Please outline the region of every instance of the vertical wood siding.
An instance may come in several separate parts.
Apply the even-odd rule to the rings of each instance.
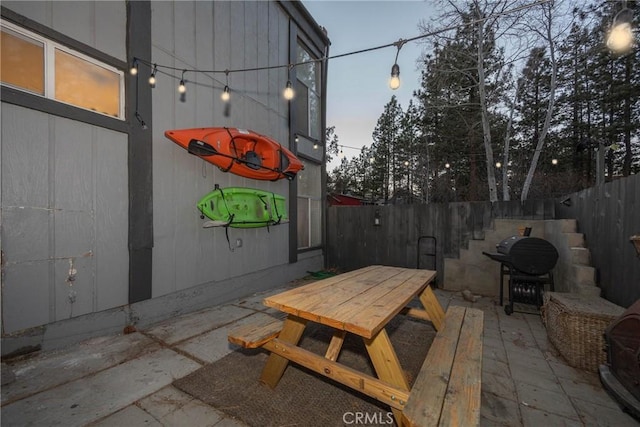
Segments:
[[[3,334],[113,307],[127,303],[128,279],[127,225],[128,221],[127,160],[127,135],[8,104],[2,104],[2,186],[1,203],[2,225],[2,248],[4,256],[2,300]]]
[[[564,199],[502,202],[481,202],[417,205],[343,207],[329,207],[327,211],[327,266],[350,270],[373,264],[381,264],[415,268],[419,262],[421,268],[433,268],[433,258],[425,254],[434,250],[426,240],[421,246],[418,256],[418,237],[428,235],[437,237],[437,263],[438,279],[443,280],[444,258],[458,258],[460,248],[466,248],[470,239],[484,239],[484,229],[489,228],[493,219],[577,219],[578,231],[585,234],[586,244],[591,253],[592,263],[599,273],[598,282],[604,297],[614,303],[627,307],[640,298],[640,261],[628,237],[640,233],[640,175],[635,175],[570,195],[572,205],[568,207],[560,203]],[[373,226],[376,211],[379,211],[381,226]]]
[[[176,90],[178,81],[161,75],[153,92],[153,145],[154,209],[153,298],[202,284],[220,281],[288,262],[288,224],[258,229],[228,229],[232,245],[239,237],[243,242],[242,247],[230,251],[223,228],[204,229],[195,203],[218,184],[222,187],[241,186],[263,189],[288,196],[288,181],[257,181],[222,172],[216,167],[190,154],[164,137],[165,130],[195,127],[226,126],[250,129],[270,136],[287,147],[288,138],[288,107],[280,92],[288,79],[285,69],[232,73],[228,75],[231,91],[230,114],[225,116],[225,105],[219,98],[226,82],[224,74],[186,74],[187,97],[182,103]],[[152,2],[152,62],[179,68],[213,69],[217,70],[250,68],[288,63],[289,18],[275,2],[178,2]]]
[[[640,174],[630,176],[570,195],[571,206],[558,205],[558,213],[561,218],[577,218],[579,232],[584,233],[586,242],[591,254],[593,265],[597,267],[599,284],[606,299],[619,305],[627,307],[640,298],[640,260],[628,238],[640,234]]]

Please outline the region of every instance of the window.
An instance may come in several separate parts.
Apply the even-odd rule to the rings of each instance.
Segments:
[[[320,62],[307,62],[316,59],[299,40],[297,47],[297,63],[307,63],[296,67],[296,72],[298,83],[296,89],[296,109],[298,124],[298,132],[311,137],[317,140],[321,140],[321,90],[321,74]]]
[[[40,95],[44,95],[44,44],[38,41],[9,30],[3,27],[1,33],[1,74],[2,82]]]
[[[322,245],[322,202],[321,179],[321,165],[302,160],[305,168],[297,174],[298,188],[297,212],[298,216],[297,232],[298,236],[298,249],[302,249],[316,247]]]
[[[1,52],[0,75],[2,84],[102,114],[124,119],[124,73],[116,68],[109,66],[7,22],[1,20]]]

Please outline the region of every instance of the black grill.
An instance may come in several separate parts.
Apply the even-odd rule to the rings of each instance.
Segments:
[[[505,307],[505,311],[509,316],[513,311],[513,303],[521,303],[535,305],[539,309],[542,304],[542,295],[545,284],[549,284],[552,291],[554,290],[552,270],[557,263],[558,253],[555,247],[549,242],[540,238],[525,236],[512,236],[503,240],[496,245],[497,253],[491,253],[483,252],[486,256],[500,263],[500,305],[503,305],[503,294],[504,276],[509,276],[509,304]]]

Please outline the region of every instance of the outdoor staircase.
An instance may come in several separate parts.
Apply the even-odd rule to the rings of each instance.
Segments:
[[[494,219],[493,228],[484,230],[484,239],[468,241],[468,249],[460,249],[459,259],[444,258],[444,289],[461,291],[467,289],[473,293],[488,296],[499,296],[500,264],[484,255],[482,251],[496,253],[496,244],[507,237],[519,234],[518,228],[531,227],[531,236],[545,239],[555,246],[559,254],[558,261],[553,271],[556,291],[573,293],[592,296],[600,296],[600,289],[596,284],[596,270],[591,264],[590,252],[586,245],[584,234],[577,232],[577,221],[572,219],[552,220],[504,219]],[[505,296],[507,291],[505,282]]]

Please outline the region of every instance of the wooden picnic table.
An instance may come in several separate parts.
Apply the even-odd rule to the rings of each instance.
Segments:
[[[429,285],[436,275],[435,271],[383,266],[369,266],[293,289],[265,298],[264,304],[288,314],[280,332],[260,345],[271,352],[261,375],[261,381],[272,387],[276,387],[290,360],[391,406],[399,426],[403,409],[409,398],[410,388],[385,327],[392,318],[401,312],[422,319],[431,321],[437,331],[443,327],[445,314]],[[362,336],[377,377],[362,373],[337,362],[347,332]],[[319,323],[333,328],[333,335],[325,355],[321,356],[297,346],[308,321]],[[417,296],[420,300],[424,309],[408,308],[407,304]]]

